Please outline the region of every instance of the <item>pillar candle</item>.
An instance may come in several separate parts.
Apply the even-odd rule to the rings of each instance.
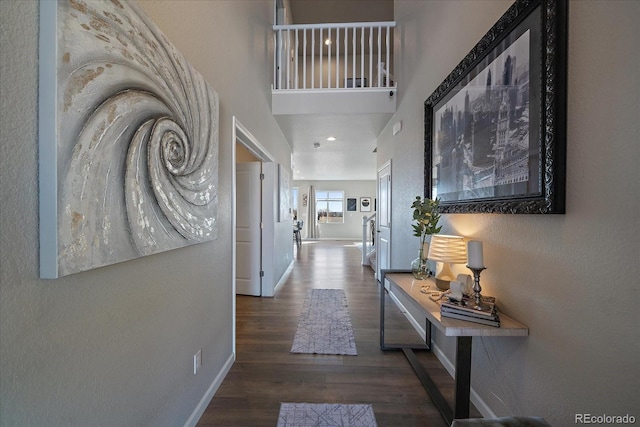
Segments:
[[[474,268],[480,268],[484,267],[483,256],[483,247],[481,241],[468,241],[468,266]]]

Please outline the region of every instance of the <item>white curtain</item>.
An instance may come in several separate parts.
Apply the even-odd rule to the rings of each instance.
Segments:
[[[307,220],[305,226],[306,230],[306,237],[312,239],[317,239],[319,235],[317,219],[316,200],[316,193],[315,188],[312,184],[309,188],[309,191],[307,207]]]

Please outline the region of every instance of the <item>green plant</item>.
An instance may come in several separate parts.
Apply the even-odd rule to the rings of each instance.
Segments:
[[[414,236],[421,237],[420,245],[421,251],[424,246],[424,244],[428,235],[439,233],[442,227],[438,225],[440,214],[438,213],[439,199],[432,200],[427,198],[423,199],[418,195],[410,207],[414,209],[413,214],[413,219],[415,222],[412,226],[414,232]]]

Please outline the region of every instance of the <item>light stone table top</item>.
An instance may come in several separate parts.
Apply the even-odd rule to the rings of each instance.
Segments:
[[[394,273],[390,273],[384,277],[391,285],[390,291],[396,290],[400,291],[413,301],[414,304],[422,310],[429,321],[446,336],[528,336],[528,327],[520,323],[508,316],[498,310],[500,321],[500,327],[489,326],[457,319],[441,317],[440,310],[440,306],[437,302],[430,300],[429,295],[420,291],[423,286],[430,286],[430,289],[437,289],[433,279],[419,280],[415,279],[412,274]]]

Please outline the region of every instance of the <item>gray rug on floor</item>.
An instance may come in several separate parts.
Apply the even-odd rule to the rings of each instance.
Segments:
[[[347,301],[344,291],[340,289],[312,289],[307,293],[291,350],[292,353],[328,354],[341,355],[357,355],[355,341],[349,313],[347,309]]]
[[[281,403],[277,427],[331,427],[335,426],[346,427],[376,427],[377,425],[371,404],[321,404],[299,403]]]

